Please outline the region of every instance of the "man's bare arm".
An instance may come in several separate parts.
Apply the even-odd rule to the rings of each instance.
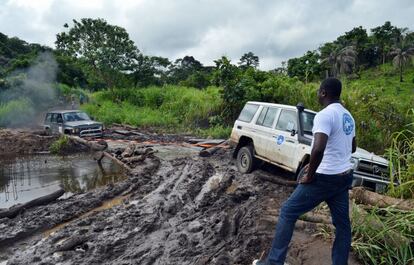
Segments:
[[[356,137],[353,137],[352,144],[352,153],[355,153],[356,151],[357,146],[356,141]]]
[[[314,142],[310,157],[310,160],[307,172],[304,176],[299,182],[303,184],[311,182],[313,179],[316,171],[320,164],[322,160],[323,156],[327,143],[328,137],[326,134],[322,133],[315,133],[314,138]]]

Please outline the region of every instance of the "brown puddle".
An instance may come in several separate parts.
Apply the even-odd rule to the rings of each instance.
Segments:
[[[43,232],[43,236],[44,238],[48,238],[53,233],[58,231],[63,228],[67,225],[72,223],[80,219],[85,218],[94,214],[114,207],[118,205],[122,204],[123,200],[129,198],[130,195],[123,195],[125,196],[120,196],[104,202],[101,206],[95,208],[69,221],[59,224],[54,227]]]

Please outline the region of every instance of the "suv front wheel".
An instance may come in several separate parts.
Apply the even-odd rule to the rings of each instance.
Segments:
[[[255,162],[254,151],[252,145],[248,145],[243,147],[238,151],[237,156],[237,165],[239,172],[244,173],[249,173],[253,171]]]

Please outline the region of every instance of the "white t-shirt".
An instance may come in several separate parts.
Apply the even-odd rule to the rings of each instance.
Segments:
[[[352,141],[355,136],[355,122],[351,114],[339,103],[332,103],[318,113],[316,114],[312,131],[314,135],[317,133],[325,133],[328,137],[326,148],[324,152],[323,158],[316,172],[323,174],[338,174],[346,171],[352,168],[352,165],[350,161],[352,152]]]

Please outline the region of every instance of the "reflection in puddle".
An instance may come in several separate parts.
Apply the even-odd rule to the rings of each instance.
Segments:
[[[70,196],[71,194],[89,190],[93,188],[122,180],[126,177],[119,166],[109,160],[104,159],[101,167],[89,154],[82,154],[62,157],[60,156],[44,155],[9,157],[2,157],[0,161],[0,208],[7,208],[18,203],[24,203],[38,197],[49,194],[59,189],[61,184],[66,192],[64,197]]]

